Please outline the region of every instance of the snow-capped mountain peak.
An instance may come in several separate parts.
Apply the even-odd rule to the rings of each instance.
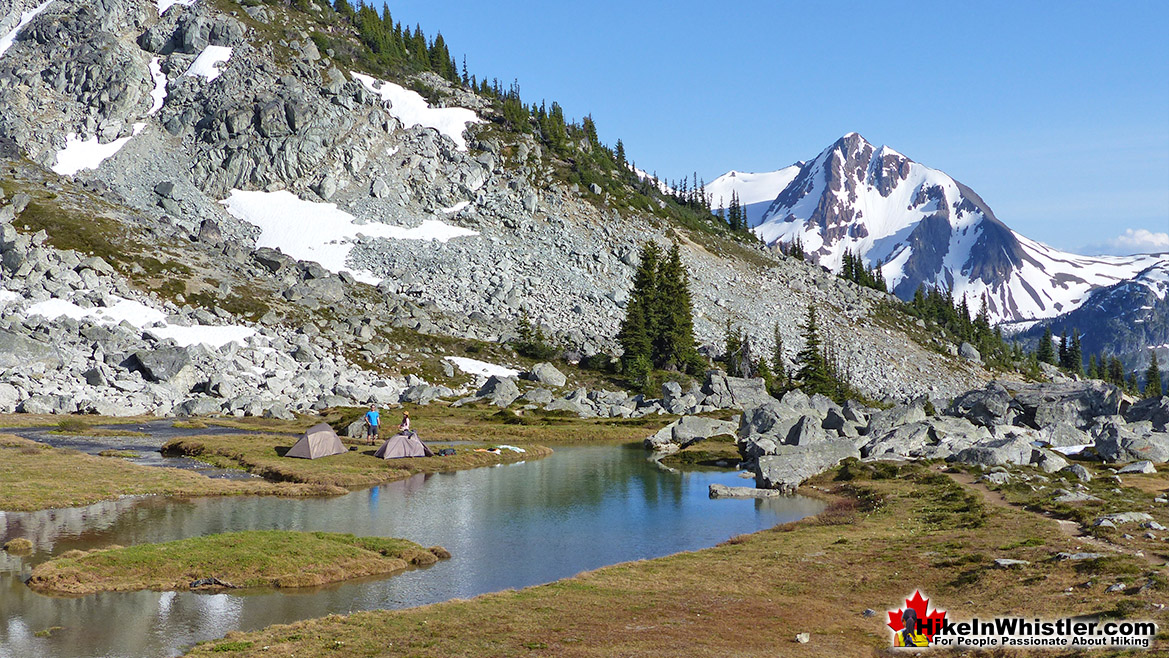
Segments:
[[[728,208],[736,194],[740,204],[746,211],[748,224],[753,226],[759,223],[779,190],[785,188],[799,172],[804,163],[800,162],[776,171],[758,173],[730,171],[706,185],[706,192],[713,208]]]
[[[897,295],[907,299],[921,285],[951,289],[956,297],[967,296],[976,309],[985,296],[992,322],[1049,318],[1080,306],[1092,290],[1135,277],[1142,270],[1166,260],[1167,256],[1087,257],[1062,252],[1017,234],[1000,221],[989,207],[974,191],[939,170],[922,165],[887,146],[876,147],[855,132],[844,135],[813,159],[803,164],[785,187],[779,190],[754,230],[766,243],[801,241],[809,258],[832,270],[839,269],[845,250],[862,255],[870,265],[878,265]]]

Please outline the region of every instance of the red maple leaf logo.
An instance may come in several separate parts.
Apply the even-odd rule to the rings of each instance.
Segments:
[[[919,591],[915,591],[913,598],[905,600],[907,608],[911,608],[916,612],[920,625],[921,632],[932,642],[934,635],[941,627],[946,615],[945,611],[937,610],[927,613],[929,600],[922,597]],[[896,633],[904,629],[902,617],[904,609],[899,609],[895,611],[888,611],[889,621],[887,625]]]

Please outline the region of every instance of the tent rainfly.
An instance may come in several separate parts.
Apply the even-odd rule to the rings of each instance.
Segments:
[[[291,457],[313,459],[346,453],[347,450],[331,427],[324,422],[310,428],[284,456]]]
[[[421,441],[416,433],[412,431],[405,431],[388,438],[375,453],[375,457],[386,459],[409,457],[433,456],[432,451]]]

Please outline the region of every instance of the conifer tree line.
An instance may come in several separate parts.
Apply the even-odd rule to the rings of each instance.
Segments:
[[[622,371],[635,386],[646,386],[651,370],[668,370],[698,374],[705,364],[698,354],[693,333],[693,312],[687,273],[676,243],[664,254],[655,242],[648,242],[642,248],[625,317],[618,334],[618,340],[624,351],[621,360]]]
[[[860,255],[846,249],[842,257],[842,265],[839,277],[859,285],[883,292],[888,292],[888,288],[882,272],[879,266],[867,267]]]

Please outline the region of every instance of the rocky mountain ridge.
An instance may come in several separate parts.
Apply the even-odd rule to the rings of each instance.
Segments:
[[[742,325],[759,345],[766,345],[776,323],[788,337],[787,356],[793,358],[805,309],[814,303],[856,385],[874,398],[947,398],[989,377],[982,368],[908,336],[896,320],[884,318],[886,296],[837,279],[818,268],[727,238],[659,223],[605,195],[575,188],[554,176],[555,163],[530,136],[500,130],[487,101],[433,76],[400,83],[429,85],[447,106],[465,107],[487,119],[458,132],[467,150],[444,129],[423,125],[380,91],[392,83],[368,85],[315,47],[307,20],[278,6],[246,7],[226,2],[170,5],[160,18],[155,3],[142,0],[54,0],[15,35],[12,47],[0,57],[0,103],[15,110],[0,117],[10,175],[0,182],[8,194],[29,194],[28,209],[10,202],[8,252],[21,252],[20,238],[44,229],[42,256],[5,269],[2,288],[20,296],[19,333],[36,333],[54,325],[29,319],[27,307],[47,299],[94,307],[109,289],[50,285],[74,260],[101,246],[113,270],[109,286],[124,285],[138,294],[120,295],[188,321],[202,310],[229,324],[255,328],[275,351],[295,356],[302,342],[341,351],[331,362],[336,371],[367,370],[362,386],[381,381],[401,391],[424,383],[401,376],[410,370],[453,391],[476,383],[450,373],[445,357],[462,340],[491,346],[511,338],[519,314],[526,313],[574,355],[611,352],[639,246],[647,240],[678,241],[691,274],[699,340],[718,346],[726,320]],[[300,216],[283,218],[287,235],[318,229],[326,212],[349,230],[318,241],[341,254],[340,265],[291,253],[289,243],[261,245],[267,230],[259,219],[235,216],[221,203],[237,189],[262,194],[291,193],[309,208]],[[77,142],[103,148],[121,142],[110,154],[56,181],[48,170]],[[110,207],[103,231],[76,238],[81,221],[56,210],[71,203],[80,213],[94,197]],[[337,384],[279,389],[295,408],[332,394],[360,403],[371,395],[340,395]],[[20,396],[65,395],[66,385],[90,386],[73,367],[62,369],[57,389],[23,378]],[[154,410],[168,414],[201,388],[156,398]],[[436,223],[462,230],[462,238],[432,239],[423,229]],[[169,346],[165,337],[141,346],[129,338],[148,327],[131,326],[123,340],[137,348]],[[5,25],[33,3],[5,0]],[[210,73],[194,63],[211,49],[220,58]],[[134,237],[113,247],[102,241],[122,233]],[[491,348],[496,359],[515,365],[516,356]],[[305,369],[282,359],[277,368]],[[82,319],[76,335],[95,323]]]
[[[754,230],[767,243],[802,241],[809,258],[836,272],[846,249],[859,254],[871,265],[879,266],[897,296],[908,300],[920,285],[952,290],[956,298],[966,296],[975,312],[984,296],[992,323],[1045,319],[1069,312],[1085,302],[1092,291],[1134,278],[1140,271],[1169,260],[1167,255],[1140,255],[1125,257],[1087,257],[1061,252],[1020,235],[1009,229],[974,191],[940,171],[926,167],[885,146],[876,147],[856,133],[849,133],[807,162],[785,187],[774,190],[774,199]]]

